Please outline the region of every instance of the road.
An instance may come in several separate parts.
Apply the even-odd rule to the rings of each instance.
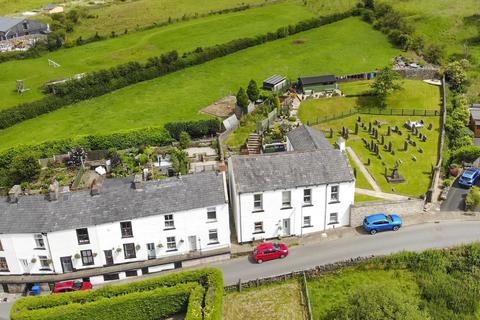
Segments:
[[[272,276],[310,268],[320,265],[331,263],[361,256],[382,255],[406,250],[413,251],[418,251],[430,248],[442,248],[476,241],[480,241],[480,221],[444,221],[437,223],[430,223],[405,227],[396,232],[388,232],[380,233],[374,236],[360,233],[349,237],[307,245],[295,247],[290,250],[290,254],[286,259],[266,262],[262,264],[253,264],[246,256],[211,265],[224,271],[225,285],[236,284],[239,278],[246,281],[268,276]]]
[[[441,207],[441,211],[465,211],[465,200],[468,193],[470,189],[461,187],[458,183],[458,179],[456,179],[449,190],[447,195],[447,199],[442,202]]]

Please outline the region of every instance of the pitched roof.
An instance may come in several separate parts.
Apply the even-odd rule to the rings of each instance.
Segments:
[[[300,152],[296,151],[292,152],[265,154],[260,155],[238,156],[231,157],[231,164],[238,193],[249,193],[309,186],[313,186],[334,183],[353,181],[354,179],[353,173],[344,154],[340,150],[333,149],[329,150],[319,150]]]
[[[480,120],[480,108],[476,108],[474,107],[469,109],[470,111],[471,117],[472,115],[473,120]]]
[[[10,29],[23,21],[23,19],[14,18],[2,16],[0,16],[0,32],[6,32]]]
[[[263,81],[264,84],[275,85],[285,80],[286,78],[282,76],[278,75],[275,75]]]
[[[311,76],[307,77],[303,76],[299,78],[299,82],[300,81],[302,85],[310,85],[327,83],[336,82],[336,78],[335,75],[322,75],[320,76]]]
[[[305,151],[319,149],[333,149],[333,147],[325,137],[322,132],[309,126],[303,125],[286,134],[288,139],[292,146],[295,151]]]
[[[106,179],[98,196],[91,196],[88,191],[72,192],[68,200],[49,201],[43,196],[21,196],[16,204],[8,203],[6,198],[0,198],[0,233],[26,233],[49,232],[72,229],[150,216],[219,205],[226,203],[223,175],[213,172],[170,178],[163,180],[144,182],[143,190],[136,190],[131,187],[133,181],[132,177],[121,179]]]

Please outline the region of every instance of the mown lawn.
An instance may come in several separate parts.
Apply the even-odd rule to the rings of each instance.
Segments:
[[[357,270],[353,268],[346,268],[333,273],[330,273],[318,279],[308,281],[310,300],[314,319],[322,319],[331,309],[349,302],[347,300],[349,294],[355,289],[363,285],[374,284],[377,286],[385,286],[396,289],[399,289],[407,295],[412,296],[419,296],[419,289],[413,274],[407,271],[399,270]]]
[[[304,307],[302,305],[301,288],[298,282],[294,281],[288,281],[290,282],[267,285],[257,288],[245,289],[240,292],[231,292],[227,293],[224,299],[224,320],[259,320],[263,319],[268,320],[272,319],[295,320],[303,320],[307,319]]]
[[[313,123],[327,116],[337,115],[363,109],[367,110],[370,108],[379,108],[378,100],[373,96],[346,97],[338,97],[325,99],[307,100],[302,103],[298,114],[301,121],[305,123]],[[416,109],[421,110],[425,109],[432,110],[440,110],[440,90],[438,86],[430,85],[422,81],[408,80],[403,80],[402,89],[394,92],[387,97],[386,109]],[[369,91],[370,87],[371,81],[358,81],[355,82],[340,84],[340,89],[344,91],[345,95],[361,94]]]
[[[352,168],[356,170],[356,181],[355,186],[358,188],[372,190],[372,186],[370,184],[367,180],[363,173],[359,170],[357,165],[356,164],[352,159],[350,155],[347,153],[350,164]]]
[[[388,42],[385,36],[357,18],[350,18],[342,21],[250,49],[150,81],[131,86],[101,97],[82,102],[60,110],[24,122],[0,132],[0,150],[20,144],[28,144],[85,134],[106,133],[127,129],[162,125],[169,121],[189,120],[207,117],[198,113],[200,109],[229,94],[236,93],[240,86],[246,86],[251,78],[260,82],[273,74],[284,74],[295,80],[299,75],[311,75],[329,73],[342,74],[374,69],[387,65],[398,52]],[[300,38],[303,44],[298,44]]]
[[[360,128],[358,136],[351,134],[347,142],[347,146],[351,146],[365,165],[370,158],[371,163],[368,169],[384,192],[393,192],[417,197],[423,195],[428,189],[430,185],[430,176],[432,165],[436,165],[438,150],[438,143],[440,128],[440,117],[423,117],[360,115],[362,123],[365,123],[365,129]],[[388,153],[381,144],[379,146],[382,159],[378,159],[375,154],[369,151],[360,138],[364,138],[369,142],[373,139],[368,133],[368,122],[374,123],[375,120],[388,122],[380,128],[374,126],[379,132],[378,139],[381,135],[385,135],[385,146],[391,141],[393,146],[394,154]],[[427,142],[422,142],[416,137],[412,135],[411,139],[417,143],[416,147],[409,145],[407,151],[404,151],[404,144],[410,131],[404,127],[404,123],[409,120],[416,121],[425,120],[425,128],[419,129],[421,133],[427,136]],[[318,125],[317,128],[328,131],[332,127],[336,132],[333,139],[338,139],[338,133],[343,126],[349,129],[353,132],[358,115],[354,115],[349,117],[332,121]],[[395,163],[399,159],[403,162],[399,168],[399,173],[406,178],[406,182],[397,184],[391,184],[386,180],[385,173],[385,167],[388,171],[390,175]],[[398,126],[402,132],[402,135],[392,132],[391,136],[387,136],[388,125],[392,127]],[[428,124],[432,124],[432,130],[427,129]],[[422,147],[423,153],[418,150]]]
[[[150,57],[156,56],[171,50],[176,50],[180,53],[193,50],[198,47],[204,47],[227,42],[239,38],[253,36],[275,30],[280,27],[295,23],[313,16],[307,8],[292,2],[286,2],[229,14],[219,15],[178,23],[168,26],[130,34],[117,38],[93,43],[68,49],[64,49],[44,55],[38,58],[19,61],[13,61],[1,64],[0,91],[0,110],[25,102],[40,99],[43,95],[42,89],[46,82],[71,76],[78,73],[95,71],[131,61],[145,61]],[[15,90],[17,79],[24,80],[26,87],[32,89],[21,96]],[[58,68],[54,68],[48,65],[47,59],[53,60],[62,66]],[[179,2],[192,2],[183,0]]]
[[[379,201],[383,200],[383,199],[357,193],[355,193],[355,197],[354,199],[355,203],[367,202],[374,201]]]

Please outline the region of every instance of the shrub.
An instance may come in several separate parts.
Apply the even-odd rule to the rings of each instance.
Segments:
[[[480,208],[480,188],[476,186],[473,186],[470,190],[465,200],[465,204],[467,209],[470,210],[474,210]]]
[[[236,98],[238,107],[241,109],[243,114],[247,114],[248,112],[249,99],[245,91],[241,86],[239,90],[237,93]]]
[[[38,161],[36,156],[30,152],[20,154],[13,158],[9,171],[10,178],[13,183],[18,184],[25,182],[31,182],[35,181],[38,177],[40,173],[41,168]]]
[[[186,132],[193,138],[199,138],[210,135],[214,135],[221,130],[221,124],[220,120],[216,119],[203,120],[183,122],[172,122],[165,124],[165,129],[169,132],[171,136],[177,140],[179,140],[182,132]]]
[[[184,131],[180,133],[179,142],[180,145],[182,149],[184,149],[188,148],[191,144],[191,140],[190,135],[186,132]]]

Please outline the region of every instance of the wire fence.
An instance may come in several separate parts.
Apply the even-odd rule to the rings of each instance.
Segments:
[[[344,118],[356,114],[379,115],[411,116],[439,116],[442,114],[441,111],[436,110],[422,109],[407,109],[403,108],[399,109],[389,109],[371,108],[366,109],[350,109],[350,110],[332,114],[321,117],[317,117],[316,119],[307,121],[307,125],[315,125],[338,119]]]

